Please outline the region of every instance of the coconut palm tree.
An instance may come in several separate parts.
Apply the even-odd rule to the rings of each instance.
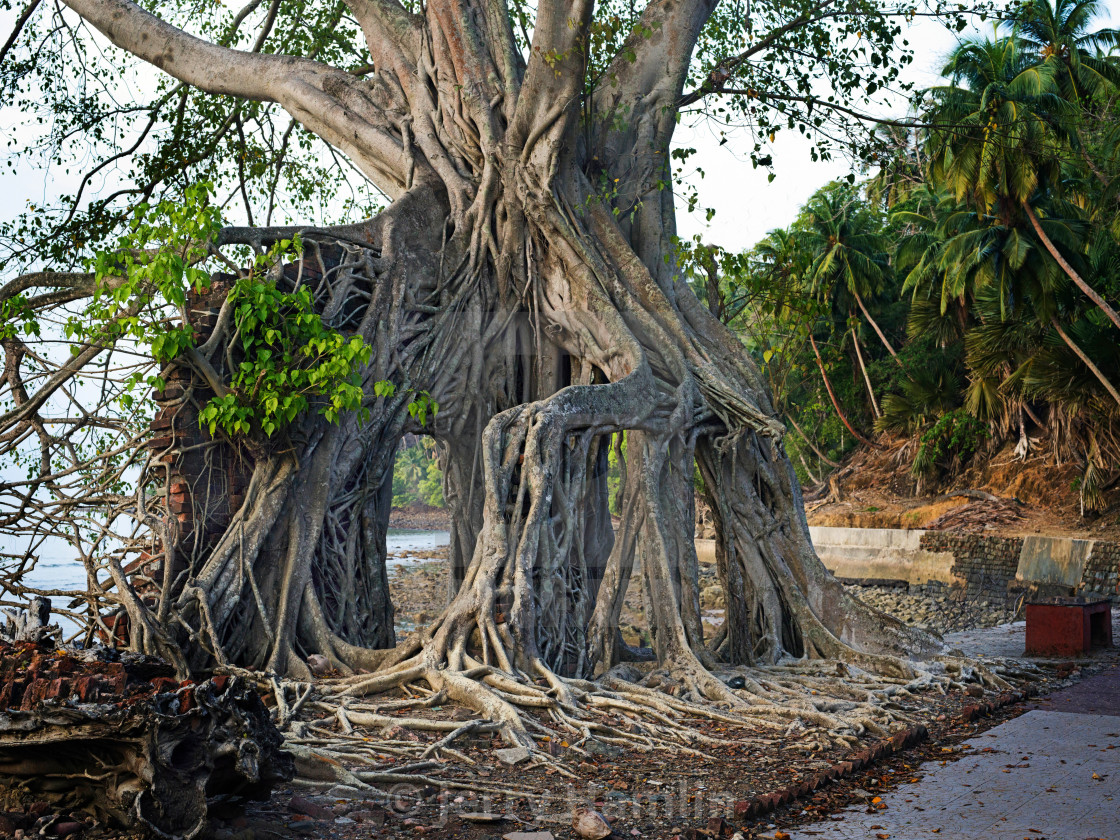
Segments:
[[[966,289],[961,288],[959,278],[945,271],[943,256],[954,218],[961,209],[960,203],[948,192],[924,182],[890,216],[891,226],[901,234],[895,241],[894,266],[902,278],[902,290],[911,292],[912,300],[907,329],[909,339],[933,333],[939,346],[944,347],[959,339],[969,320],[971,299]]]
[[[770,300],[770,312],[787,322],[793,333],[806,335],[827,393],[836,415],[856,440],[869,446],[877,446],[854,426],[844,410],[832,384],[813,332],[813,323],[817,321],[821,303],[811,297],[805,300],[805,292],[810,291],[813,285],[807,280],[813,261],[813,252],[805,246],[809,243],[804,225],[795,225],[790,228],[772,230],[752,249],[751,268],[755,275],[770,288],[779,290]]]
[[[931,180],[951,191],[958,200],[999,217],[1005,223],[1010,223],[1017,212],[1043,186],[1061,182],[1061,156],[1068,124],[1076,114],[1072,105],[1060,95],[1055,79],[1056,67],[1038,63],[1012,39],[973,38],[964,40],[951,54],[942,72],[950,83],[926,90],[926,119],[934,126],[927,136]]]
[[[958,287],[971,279],[1013,285],[1032,252],[1032,238],[1042,245],[1065,275],[1120,329],[1120,316],[1081,276],[1073,264],[1075,248],[1064,254],[1057,246],[1074,244],[1072,226],[1057,217],[1040,218],[1036,209],[1053,200],[1052,192],[1061,184],[1064,153],[1075,140],[1072,129],[1078,113],[1075,105],[1062,96],[1056,78],[1058,64],[1036,61],[1015,39],[967,39],[952,53],[943,71],[952,83],[927,91],[927,117],[936,127],[929,132],[930,178],[948,189],[964,206],[951,221],[955,227],[938,259]],[[1058,324],[1058,334],[1090,368],[1111,395],[1118,391]],[[1049,290],[1036,289],[1035,307],[1041,312],[1048,308]],[[997,251],[1004,259],[989,259]],[[1034,237],[1026,236],[1028,224]]]
[[[1013,18],[1007,22],[1021,52],[1052,67],[1053,75],[1064,98],[1085,107],[1120,85],[1120,67],[1114,57],[1106,54],[1120,45],[1120,30],[1109,28],[1088,31],[1092,22],[1104,9],[1098,0],[1030,0],[1019,8]]]
[[[805,220],[807,224],[798,236],[801,247],[807,250],[812,259],[805,276],[813,292],[822,296],[848,296],[857,306],[893,358],[898,361],[897,352],[869,311],[864,300],[883,292],[891,269],[881,222],[867,204],[859,200],[852,190],[835,183],[815,193],[806,206]]]

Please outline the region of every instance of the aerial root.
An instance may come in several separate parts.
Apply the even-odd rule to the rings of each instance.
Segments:
[[[553,743],[561,743],[569,759],[588,760],[593,742],[646,752],[655,750],[710,759],[705,750],[733,742],[774,743],[776,738],[792,739],[794,748],[812,753],[832,748],[854,749],[867,737],[885,737],[920,720],[917,694],[963,690],[968,683],[998,692],[1013,688],[1013,682],[1032,676],[1026,666],[994,662],[982,665],[949,655],[926,662],[911,662],[887,675],[841,660],[788,660],[776,665],[732,668],[715,673],[687,668],[669,668],[643,673],[634,665],[620,666],[595,681],[562,677],[538,662],[530,664],[531,675],[481,663],[463,652],[460,669],[432,666],[433,659],[420,654],[380,674],[347,676],[313,685],[272,680],[277,720],[287,726],[288,741],[304,783],[312,785],[346,784],[366,791],[379,784],[407,783],[482,790],[476,781],[460,783],[443,778],[439,770],[453,764],[467,769],[478,762],[456,747],[459,740],[498,735],[508,745],[529,748],[531,764],[546,767],[563,777],[576,778],[570,763],[553,754]],[[452,720],[424,714],[448,704],[473,711],[478,718]],[[546,795],[494,786],[490,792],[521,796]],[[380,733],[374,741],[361,737],[361,731]],[[384,697],[392,689],[408,696]],[[704,729],[718,726],[718,736]]]

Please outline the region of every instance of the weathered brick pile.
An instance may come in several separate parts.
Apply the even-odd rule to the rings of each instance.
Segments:
[[[293,777],[291,757],[281,751],[281,738],[254,687],[241,679],[220,675],[204,681],[178,681],[168,663],[151,657],[102,649],[72,652],[33,642],[0,643],[0,837],[21,829],[33,836],[121,836],[119,829],[148,831],[161,837],[195,837],[206,824],[209,795],[265,798],[275,783]]]
[[[215,440],[198,422],[198,413],[215,394],[203,378],[184,365],[171,367],[165,378],[166,388],[152,393],[159,408],[151,424],[152,436],[146,444],[155,461],[168,465],[166,496],[168,514],[177,520],[179,533],[177,543],[205,553],[224,531],[232,516],[241,506],[252,468],[240,458],[236,449]],[[206,292],[188,294],[187,307],[196,345],[204,343],[214,331],[221,306],[236,279],[231,275],[215,275]],[[159,558],[143,558],[141,562],[126,570],[131,573],[142,569],[150,576],[162,573]],[[185,566],[186,558],[172,558],[173,573],[177,574]]]
[[[104,657],[90,656],[79,658],[65,650],[56,650],[25,641],[11,643],[0,641],[0,710],[31,711],[47,700],[59,705],[77,705],[89,703],[108,704],[118,707],[147,702],[156,696],[174,692],[177,696],[176,710],[183,713],[194,707],[193,692],[197,683],[191,680],[178,681],[170,665],[158,659],[126,652],[116,662],[110,658],[119,654],[105,650]],[[216,676],[210,682],[219,693],[224,690],[229,677]]]
[[[74,701],[85,703],[123,695],[128,679],[124,664],[120,662],[99,662],[92,666],[66,654],[57,655],[42,649],[33,642],[17,642],[13,644],[0,643],[0,708],[29,711],[44,700]]]

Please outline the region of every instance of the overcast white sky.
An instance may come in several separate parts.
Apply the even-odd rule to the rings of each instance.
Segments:
[[[751,168],[747,141],[719,146],[718,129],[703,123],[691,126],[682,124],[677,134],[677,145],[697,148],[700,152],[689,161],[706,171],[706,176],[700,183],[700,206],[714,208],[717,213],[710,224],[705,224],[702,210],[689,215],[682,206],[679,218],[680,234],[687,237],[700,232],[705,240],[735,251],[753,245],[770,229],[789,223],[812,192],[829,180],[846,175],[851,169],[846,159],[813,163],[808,155],[809,144],[795,132],[781,132],[772,151],[777,178],[768,184],[766,170]],[[28,163],[0,174],[0,218],[11,218],[29,201],[44,202],[67,185],[65,173],[36,170]],[[956,42],[956,35],[935,23],[921,19],[903,34],[915,49],[915,62],[903,71],[903,78],[921,87],[937,82],[936,69]],[[18,119],[11,109],[0,106],[0,139]],[[1105,4],[1114,25],[1120,21],[1120,0],[1108,0]],[[0,33],[9,30],[3,25],[11,15],[0,15]],[[142,72],[158,73],[154,68],[146,68]],[[1109,25],[1107,19],[1097,25]]]
[[[693,158],[707,174],[700,183],[701,205],[717,210],[709,225],[700,209],[690,214],[683,207],[679,209],[678,225],[683,238],[701,233],[706,241],[734,251],[750,247],[772,229],[791,223],[799,209],[814,191],[831,180],[845,176],[852,171],[851,163],[842,157],[826,162],[813,162],[809,155],[810,143],[796,131],[780,131],[772,150],[776,179],[768,184],[768,170],[752,169],[749,157],[750,143],[746,137],[737,145],[733,139],[721,147],[717,126],[699,124],[679,128],[676,145],[698,148],[698,154]],[[914,62],[902,70],[902,80],[918,87],[928,87],[941,82],[937,70],[957,42],[957,35],[936,22],[921,19],[903,32],[915,52]],[[900,98],[897,110],[892,113],[878,110],[877,115],[905,115],[905,102]]]

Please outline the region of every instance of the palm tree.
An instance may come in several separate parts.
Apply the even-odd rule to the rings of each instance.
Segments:
[[[1120,64],[1117,57],[1107,54],[1120,45],[1120,29],[1103,28],[1090,32],[1089,27],[1102,10],[1100,0],[1052,0],[1030,0],[1019,9],[1010,24],[1013,36],[1022,52],[1032,56],[1051,71],[1062,97],[1069,102],[1085,109],[1092,108],[1120,87]],[[1072,280],[1107,314],[1111,308],[1089,287],[1058,249],[1053,248],[1037,216],[1028,205],[1026,209],[1029,220],[1050,253]],[[1075,125],[1076,144],[1089,167],[1099,179],[1103,177],[1088,156],[1080,127]],[[1109,318],[1119,327],[1116,317]]]
[[[1011,39],[974,38],[963,41],[953,52],[941,73],[950,79],[950,84],[927,89],[926,119],[934,126],[927,137],[932,181],[949,189],[960,200],[1009,224],[1018,209],[1044,185],[1060,182],[1064,127],[1074,114],[1073,107],[1058,93],[1053,65],[1039,64]]]
[[[959,219],[962,207],[950,193],[923,183],[890,215],[890,224],[900,233],[895,243],[894,260],[895,270],[903,277],[902,290],[913,293],[907,336],[914,339],[933,330],[941,347],[945,347],[960,337],[969,319],[972,288],[960,281],[969,279],[947,271],[944,259],[946,245]]]
[[[931,179],[946,186],[965,207],[955,233],[945,241],[939,260],[943,269],[951,265],[957,286],[978,271],[982,280],[1013,284],[1032,249],[1019,221],[1020,212],[1055,263],[1119,329],[1119,315],[1080,275],[1055,243],[1074,239],[1069,224],[1055,218],[1040,219],[1033,205],[1061,183],[1063,150],[1069,149],[1076,107],[1062,96],[1056,81],[1057,63],[1038,62],[1013,39],[994,40],[979,38],[964,41],[951,56],[942,74],[951,78],[950,85],[929,90],[929,120],[936,125],[929,137]],[[1091,368],[1111,395],[1117,391],[1096,366]],[[1087,357],[1060,328],[1059,335],[1081,359]],[[1049,307],[1044,293],[1034,303],[1041,313]],[[988,258],[996,249],[1007,258],[994,262]]]
[[[821,296],[846,295],[851,297],[893,358],[898,361],[897,352],[867,308],[864,299],[882,292],[891,269],[881,225],[871,208],[839,185],[831,185],[813,195],[806,207],[807,226],[799,238],[813,258],[806,275],[813,292]]]
[[[1097,98],[1115,89],[1120,83],[1120,66],[1107,53],[1120,44],[1120,30],[1106,27],[1089,33],[1088,26],[1102,11],[1100,0],[1052,0],[1031,0],[1018,9],[1013,19],[1007,22],[1021,51],[1053,67],[1053,74],[1063,97],[1086,108]]]
[[[771,314],[785,321],[790,332],[800,334],[802,330],[806,333],[827,393],[836,415],[856,440],[874,448],[878,446],[857,430],[845,413],[830,380],[813,332],[813,326],[820,304],[811,300],[797,300],[807,286],[805,279],[811,266],[811,252],[807,250],[803,229],[778,229],[772,230],[751,251],[751,268],[770,288],[777,290],[769,302]],[[798,429],[802,436],[813,445],[806,435]]]
[[[873,155],[878,170],[866,180],[866,194],[869,200],[888,209],[893,209],[906,202],[915,191],[920,191],[924,186],[924,152],[921,132],[909,127],[879,124],[872,132],[881,149]]]

